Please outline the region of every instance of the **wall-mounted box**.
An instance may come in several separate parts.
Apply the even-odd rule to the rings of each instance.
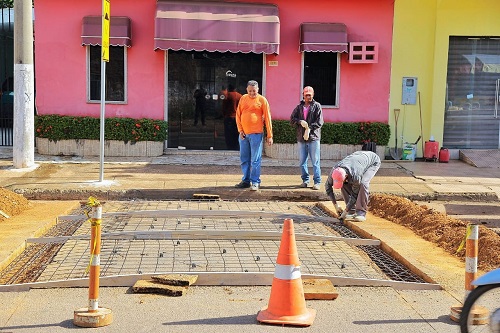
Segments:
[[[418,78],[416,77],[403,77],[402,86],[402,100],[401,104],[405,105],[411,104],[415,105],[417,102],[417,92]]]
[[[379,46],[378,42],[349,42],[349,63],[378,63],[378,50]]]

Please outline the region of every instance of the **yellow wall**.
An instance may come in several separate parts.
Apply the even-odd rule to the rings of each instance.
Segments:
[[[390,106],[391,142],[388,146],[394,146],[394,109],[401,109],[398,122],[399,142],[404,135],[404,141],[412,142],[416,140],[421,133],[422,126],[422,140],[428,140],[432,134],[438,142],[442,142],[443,133],[447,67],[449,36],[500,36],[500,0],[396,0],[394,12],[394,30],[392,64]],[[416,105],[402,105],[402,79],[405,75],[418,77],[418,90],[420,94],[421,108],[421,118],[418,100]],[[419,142],[417,156],[422,156],[422,144]]]

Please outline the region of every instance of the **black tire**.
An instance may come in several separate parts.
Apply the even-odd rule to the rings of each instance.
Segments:
[[[482,296],[487,292],[493,289],[500,288],[500,284],[493,284],[487,285],[480,286],[474,289],[468,296],[464,303],[460,317],[459,321],[460,327],[460,333],[470,333],[473,332],[469,330],[468,320],[469,314],[473,306],[478,300]]]

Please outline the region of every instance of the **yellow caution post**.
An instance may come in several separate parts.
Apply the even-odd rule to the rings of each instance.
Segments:
[[[91,207],[92,213],[90,220],[91,225],[90,254],[91,257],[89,267],[89,303],[87,308],[81,308],[74,311],[74,318],[73,323],[77,326],[95,328],[110,325],[113,319],[112,310],[104,308],[98,306],[99,290],[100,260],[101,236],[102,206],[95,198],[90,197],[86,206]]]

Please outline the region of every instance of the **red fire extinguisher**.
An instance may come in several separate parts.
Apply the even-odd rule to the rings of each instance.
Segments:
[[[442,146],[439,152],[439,162],[442,163],[448,163],[450,158],[450,154],[448,149],[443,147]]]

